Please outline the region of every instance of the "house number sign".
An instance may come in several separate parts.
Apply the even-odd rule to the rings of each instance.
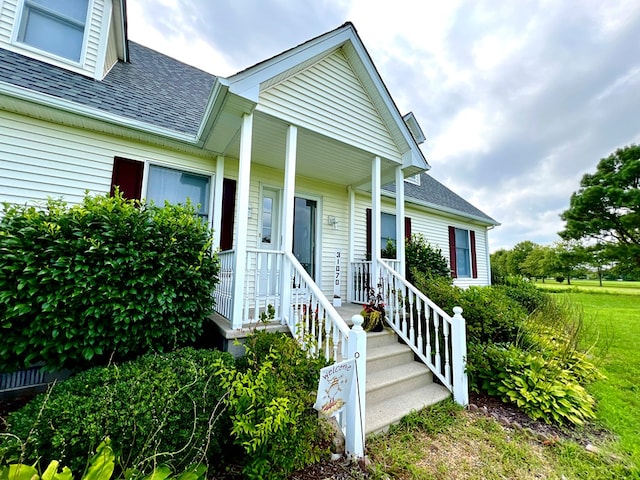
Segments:
[[[333,304],[336,308],[341,306],[341,298],[340,294],[341,288],[340,289],[341,266],[341,260],[342,262],[341,254],[341,250],[336,250],[335,259],[334,283],[333,300]]]

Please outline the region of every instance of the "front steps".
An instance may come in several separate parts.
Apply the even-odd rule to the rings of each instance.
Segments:
[[[388,327],[381,332],[367,333],[366,411],[365,428],[366,435],[386,431],[391,424],[398,423],[400,419],[411,412],[439,402],[449,397],[450,393],[446,388],[433,382],[431,372],[427,366],[420,362],[415,361],[413,351],[406,345],[398,342],[396,334]]]

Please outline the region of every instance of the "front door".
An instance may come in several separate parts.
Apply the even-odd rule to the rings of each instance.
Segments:
[[[277,286],[278,276],[277,258],[274,252],[279,250],[280,244],[279,214],[280,210],[279,203],[279,193],[276,189],[263,188],[260,216],[259,247],[259,252],[257,258],[259,273],[258,297],[269,297],[275,294]]]
[[[293,246],[293,254],[313,279],[315,280],[316,232],[317,201],[298,197],[295,197],[294,204]]]

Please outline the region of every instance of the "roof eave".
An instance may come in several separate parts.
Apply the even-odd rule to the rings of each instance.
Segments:
[[[6,96],[20,100],[55,109],[63,112],[85,117],[121,127],[126,127],[141,132],[158,136],[192,145],[197,145],[198,141],[197,136],[179,132],[169,129],[160,127],[126,117],[112,114],[96,108],[75,103],[46,94],[41,93],[4,82],[0,82],[0,95]]]
[[[483,217],[471,214],[455,209],[431,203],[411,197],[405,196],[405,202],[418,206],[439,212],[471,220],[486,226],[500,226],[500,223],[489,217]],[[387,190],[382,190],[382,194],[395,199],[396,196],[395,192]]]

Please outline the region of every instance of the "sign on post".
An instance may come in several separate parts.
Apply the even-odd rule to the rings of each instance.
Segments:
[[[317,396],[314,408],[322,414],[328,417],[334,415],[342,410],[348,402],[351,392],[355,370],[355,359],[351,359],[346,361],[340,362],[324,368],[320,370],[320,378],[318,387]]]

